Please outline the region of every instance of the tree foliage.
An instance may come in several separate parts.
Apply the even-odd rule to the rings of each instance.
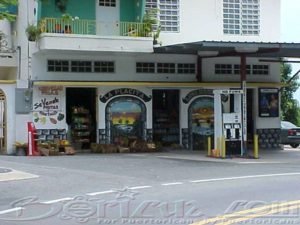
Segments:
[[[8,9],[11,6],[16,6],[18,4],[18,0],[0,0],[0,20],[6,19],[10,21],[14,21],[16,19],[16,15],[9,12]]]
[[[297,125],[300,125],[300,107],[298,101],[294,99],[293,95],[297,90],[300,86],[298,82],[298,76],[292,79],[292,75],[291,74],[292,70],[292,66],[289,64],[282,64],[281,67],[281,80],[285,85],[281,90],[281,119],[284,120],[289,121]]]

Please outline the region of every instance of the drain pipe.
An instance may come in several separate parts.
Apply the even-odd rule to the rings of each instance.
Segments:
[[[21,77],[21,46],[17,46],[18,54],[18,78],[20,81]]]

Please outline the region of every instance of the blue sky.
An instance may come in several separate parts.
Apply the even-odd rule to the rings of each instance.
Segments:
[[[281,18],[281,41],[286,42],[295,42],[300,43],[300,0],[281,0],[282,13]],[[292,74],[295,74],[300,68],[300,63],[296,63],[298,64],[292,64],[293,71]],[[294,97],[300,102],[300,87],[296,93],[295,93]]]

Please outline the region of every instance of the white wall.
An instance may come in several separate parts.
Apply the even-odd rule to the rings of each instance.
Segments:
[[[15,114],[15,103],[14,105],[15,99],[15,85],[2,85],[4,84],[0,85],[0,89],[2,89],[6,97],[6,107],[7,105],[6,112],[7,113],[6,115],[7,125],[6,123],[7,131],[7,153],[9,154],[13,153],[14,148],[13,145],[15,142],[15,138],[16,132],[14,132],[18,129],[15,129],[16,125]]]
[[[29,23],[30,24],[36,24],[37,20],[35,15],[34,14],[34,9],[37,5],[37,1],[33,0],[28,0],[24,1],[19,1],[18,4],[18,9],[19,7],[18,14],[18,18],[16,22],[16,27],[17,41],[16,46],[20,46],[21,52],[21,64],[20,68],[21,80],[26,80],[30,77],[31,71],[31,65],[30,61],[31,56],[29,54],[28,49],[29,43],[27,39],[26,33],[25,31]],[[18,82],[18,85],[25,85],[25,86],[17,86],[20,88],[26,88],[26,83],[27,82]]]
[[[194,100],[200,96],[196,96],[190,100],[188,104],[186,104],[182,102],[182,98],[184,98],[187,94],[196,89],[184,89],[180,90],[180,122],[180,128],[188,128],[188,109],[190,105],[190,103]]]
[[[44,55],[45,54],[35,54],[32,63],[33,69],[33,79],[38,80],[79,80],[102,81],[196,81],[196,74],[167,74],[149,73],[151,74],[143,73],[136,73],[136,62],[158,62],[191,63],[196,63],[196,56],[188,55],[184,56],[180,55],[168,55],[146,54],[106,54],[102,53],[94,54],[93,53],[87,54],[83,53],[69,55],[61,53]],[[67,72],[69,73],[57,72],[47,72],[47,60],[50,59],[82,60],[115,61],[115,73],[75,73]]]
[[[234,57],[223,57],[225,58],[203,59],[202,64],[203,65],[202,76],[203,81],[210,82],[220,81],[229,82],[239,82],[240,80],[240,76],[238,75],[229,75],[215,74],[215,64],[240,64],[240,58],[238,57],[232,58]],[[252,82],[280,82],[280,67],[279,63],[259,62],[259,59],[255,58],[247,58],[245,63],[252,65],[252,64],[259,65],[269,65],[270,73],[269,75],[247,75],[247,81]]]
[[[280,41],[280,5],[281,0],[260,0],[260,36],[232,35],[223,35],[223,12],[222,0],[189,0],[187,1],[180,1],[180,32],[174,33],[160,32],[160,40],[163,45],[168,45],[178,43],[192,42],[197,41],[208,40],[237,41],[251,41],[276,42]]]
[[[15,125],[16,129],[14,129],[13,134],[15,134],[15,141],[17,141],[23,143],[28,143],[28,135],[27,122],[32,122],[32,118],[31,114],[15,114],[15,112],[14,111],[15,121]]]

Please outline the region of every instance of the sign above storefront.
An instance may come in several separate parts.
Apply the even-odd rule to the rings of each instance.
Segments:
[[[39,89],[42,95],[59,95],[60,91],[64,90],[63,89],[63,87],[61,86],[41,86],[43,87],[39,87]]]
[[[99,97],[99,100],[104,103],[105,103],[110,99],[116,96],[129,95],[135,96],[141,99],[145,102],[149,102],[150,101],[152,97],[150,95],[148,96],[144,93],[138,90],[129,88],[119,88],[121,89],[116,89],[112,90],[104,95]]]
[[[182,100],[185,104],[189,103],[191,99],[197,96],[204,95],[213,95],[213,94],[212,90],[208,89],[198,89],[193,91],[192,91],[187,94]]]
[[[214,90],[214,93],[219,94],[243,94],[243,90],[241,89],[226,89],[224,90]]]

